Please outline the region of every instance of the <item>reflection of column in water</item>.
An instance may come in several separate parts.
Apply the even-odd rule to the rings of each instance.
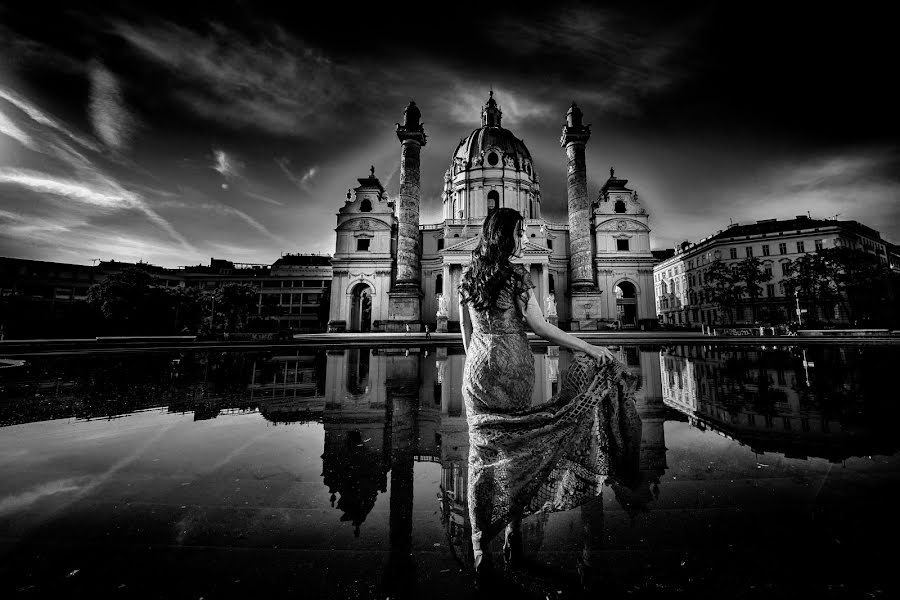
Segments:
[[[416,450],[418,399],[420,388],[419,357],[416,353],[405,356],[393,355],[387,356],[386,402],[388,421],[391,432],[391,482],[389,528],[390,550],[387,578],[388,586],[403,595],[405,585],[410,579],[404,576],[412,566],[411,549],[413,502],[413,479]]]
[[[604,521],[603,498],[602,497],[581,506],[580,510],[582,529],[582,552],[579,563],[581,583],[583,587],[588,588],[594,583],[603,566],[600,562],[604,538]]]

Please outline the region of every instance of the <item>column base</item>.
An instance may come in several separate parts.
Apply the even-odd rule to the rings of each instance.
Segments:
[[[389,300],[388,305],[389,318],[383,324],[385,331],[390,333],[405,332],[419,332],[423,330],[423,324],[421,320],[421,301],[423,294],[417,285],[398,285],[388,293]]]
[[[558,327],[558,320],[559,322],[558,316],[554,315],[547,317],[547,321],[551,324],[557,327]]]
[[[448,316],[437,316],[436,332],[444,333],[448,333]]]
[[[584,288],[577,290],[572,290],[570,295],[571,299],[571,330],[598,330],[598,320],[602,318],[602,302],[601,297],[603,292],[593,288]]]

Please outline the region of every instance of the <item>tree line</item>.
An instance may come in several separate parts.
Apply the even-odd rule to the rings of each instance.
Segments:
[[[244,283],[226,283],[214,289],[191,287],[169,287],[161,285],[152,275],[138,268],[130,268],[109,276],[102,282],[94,285],[88,290],[87,303],[102,315],[103,328],[108,334],[135,335],[190,334],[203,336],[242,331],[273,332],[278,328],[277,315],[285,314],[279,305],[278,294],[260,294],[258,286]],[[328,298],[324,297],[320,306],[328,309]]]
[[[900,298],[900,274],[893,271],[876,256],[859,250],[842,247],[834,247],[807,254],[787,263],[785,276],[782,282],[784,295],[795,302],[788,314],[793,314],[797,303],[806,311],[803,323],[830,324],[835,320],[834,306],[839,307],[851,325],[897,327],[899,318],[896,301]],[[702,292],[707,302],[713,303],[734,325],[737,310],[749,306],[753,323],[761,321],[776,323],[784,320],[793,321],[797,319],[773,311],[767,302],[760,302],[764,294],[763,284],[772,280],[772,271],[766,271],[763,262],[758,257],[749,257],[739,262],[728,264],[718,258],[713,261],[704,273]]]

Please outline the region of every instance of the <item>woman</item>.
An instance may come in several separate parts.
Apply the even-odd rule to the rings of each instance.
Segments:
[[[499,208],[484,219],[482,237],[459,284],[460,313],[466,359],[463,377],[463,392],[470,437],[469,476],[469,507],[476,574],[484,574],[490,567],[487,542],[505,526],[504,558],[514,560],[520,547],[518,523],[521,518],[538,511],[565,510],[598,495],[609,465],[609,444],[588,414],[627,418],[633,426],[636,415],[632,406],[621,412],[615,402],[602,409],[602,399],[624,397],[622,383],[633,383],[607,349],[592,345],[553,326],[544,319],[530,277],[523,266],[509,261],[521,257],[524,232],[523,216],[511,208]],[[549,342],[586,353],[570,368],[560,393],[543,405],[531,407],[534,382],[534,362],[524,325]]]

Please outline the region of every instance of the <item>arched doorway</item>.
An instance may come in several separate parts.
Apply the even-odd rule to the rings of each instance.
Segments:
[[[351,297],[350,320],[348,330],[350,331],[367,332],[371,330],[372,300],[372,289],[366,284],[360,281],[353,289],[351,293]]]
[[[500,198],[499,194],[496,190],[492,190],[487,194],[488,215],[498,208],[499,208],[499,204]]]
[[[636,289],[633,283],[627,281],[623,281],[615,286],[616,306],[616,317],[621,326],[624,328],[637,326],[637,312]]]

